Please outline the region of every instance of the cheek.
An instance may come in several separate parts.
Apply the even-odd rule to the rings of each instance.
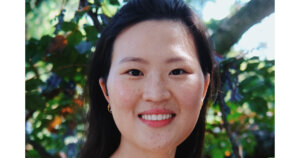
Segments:
[[[129,136],[133,133],[135,132],[134,122],[136,118],[135,111],[137,104],[139,100],[139,90],[137,85],[135,84],[130,84],[127,82],[119,78],[117,78],[113,80],[109,80],[111,81],[108,86],[108,90],[110,94],[110,102],[113,114],[113,118],[115,122],[117,127],[122,134],[123,135]]]
[[[180,137],[181,142],[180,143],[186,139],[191,133],[195,127],[196,124],[200,114],[201,107],[202,107],[201,103],[203,88],[204,86],[200,79],[195,77],[196,78],[190,78],[184,82],[181,83],[176,85],[181,85],[174,89],[175,94],[177,101],[179,104],[179,111],[180,109],[178,120],[178,128],[183,130],[178,130],[180,133]]]
[[[185,106],[182,108],[191,111],[195,111],[195,109],[199,109],[200,112],[202,96],[204,84],[200,79],[196,78],[193,78],[189,80],[182,84],[180,84],[180,87],[176,90],[177,92],[176,96],[181,103],[182,106]]]
[[[125,108],[125,109],[129,109],[133,108],[135,104],[133,104],[137,101],[138,97],[139,89],[137,85],[135,84],[130,84],[123,80],[119,78],[115,79],[109,81],[111,81],[108,86],[109,95],[112,108],[114,106],[115,106],[122,109]]]

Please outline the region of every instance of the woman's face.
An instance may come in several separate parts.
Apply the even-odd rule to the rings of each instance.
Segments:
[[[120,33],[114,42],[113,51],[112,62],[107,81],[108,96],[105,97],[110,104],[114,120],[121,134],[121,143],[137,148],[150,151],[162,151],[173,150],[188,137],[194,128],[199,116],[202,105],[209,82],[209,74],[204,76],[199,63],[194,42],[192,36],[182,23],[166,20],[148,20],[129,27]],[[105,95],[105,83],[100,79],[100,85]]]

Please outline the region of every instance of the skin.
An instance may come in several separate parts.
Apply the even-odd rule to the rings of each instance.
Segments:
[[[112,116],[121,134],[121,140],[120,145],[112,157],[116,158],[120,157],[124,158],[129,157],[148,157],[163,158],[175,157],[176,147],[184,141],[190,134],[194,128],[199,116],[202,105],[209,83],[209,74],[204,76],[197,56],[196,49],[192,36],[183,23],[166,20],[148,20],[126,28],[116,39],[113,48],[112,63],[106,84],[100,78],[99,83],[104,94],[112,109]],[[152,109],[166,109],[171,110],[177,114],[172,121],[165,126],[157,128],[149,126],[141,121],[137,114]],[[106,85],[109,96],[106,95]]]

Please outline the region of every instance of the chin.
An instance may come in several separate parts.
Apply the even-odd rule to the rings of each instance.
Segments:
[[[179,145],[181,141],[179,142],[180,141],[175,142],[174,139],[175,138],[165,139],[160,138],[158,139],[152,139],[144,140],[143,142],[139,142],[143,148],[144,148],[149,151],[156,152],[164,152],[169,151],[176,150],[177,146]]]

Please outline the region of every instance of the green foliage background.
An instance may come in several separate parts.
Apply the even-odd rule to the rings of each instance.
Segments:
[[[108,21],[125,2],[121,0],[99,0],[91,1],[84,7],[79,8],[79,1],[60,1],[26,0],[26,116],[26,157],[30,158],[49,157],[75,157],[84,141],[85,124],[84,120],[88,107],[84,100],[84,90],[86,78],[86,71],[89,58],[94,50],[96,42],[100,35],[88,13],[89,11],[98,13],[101,26],[105,27]],[[263,157],[274,156],[274,60],[261,60],[257,57],[247,58],[238,52],[230,51],[226,55],[217,57],[220,64],[220,71],[222,83],[221,93],[226,104],[224,108],[229,126],[235,139],[242,149],[244,157]],[[232,145],[224,126],[220,102],[217,102],[209,108],[207,116],[207,126],[205,142],[205,157],[212,158],[233,157]],[[219,21],[212,21],[206,24],[213,32],[218,27]]]

